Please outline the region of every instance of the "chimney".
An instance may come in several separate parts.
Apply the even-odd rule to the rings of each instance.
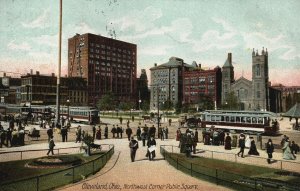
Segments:
[[[33,69],[30,69],[30,75],[33,75]]]
[[[232,53],[228,53],[228,60],[231,65],[232,63]]]
[[[157,63],[154,63],[154,66],[157,67]]]
[[[3,76],[4,77],[6,77],[6,73],[4,71]]]
[[[36,71],[36,75],[39,75],[40,74],[39,71]]]
[[[199,69],[201,69],[201,63],[199,63],[198,66]]]

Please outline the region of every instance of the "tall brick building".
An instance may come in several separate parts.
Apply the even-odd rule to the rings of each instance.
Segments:
[[[68,73],[69,77],[82,77],[87,79],[88,91],[88,105],[95,105],[98,100],[105,94],[112,91],[119,101],[129,101],[135,104],[136,100],[136,84],[137,62],[136,64],[137,56],[137,45],[101,36],[88,33],[82,35],[78,34],[68,40]]]
[[[219,108],[221,103],[221,81],[222,77],[221,68],[218,66],[213,69],[206,70],[202,69],[200,63],[198,66],[194,61],[193,65],[197,66],[191,70],[184,73],[184,90],[183,97],[184,103],[191,105],[193,105],[196,107],[200,106],[200,100],[205,96],[211,99],[214,103],[214,107],[215,107]]]

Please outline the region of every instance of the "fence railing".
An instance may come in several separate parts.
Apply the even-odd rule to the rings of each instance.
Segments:
[[[19,160],[26,160],[28,159],[37,158],[45,156],[48,150],[49,149],[34,149],[36,150],[32,150],[14,151],[0,152],[0,162],[12,161]],[[74,146],[76,147],[72,147],[56,148],[52,150],[54,150],[54,154],[64,154],[79,153],[83,150],[81,150],[81,146]],[[102,150],[109,150],[112,145],[108,144],[101,144],[102,148]],[[108,149],[104,148],[107,147],[108,147]]]
[[[271,164],[267,163],[267,158],[262,157],[258,156],[249,155],[245,155],[245,158],[238,157],[238,155],[234,153],[230,153],[219,151],[214,151],[202,149],[201,149],[197,151],[197,155],[208,158],[219,159],[228,161],[241,163],[246,164],[255,164],[261,166],[283,170],[291,171],[296,172],[300,172],[300,163],[298,162],[293,161],[281,160],[272,159],[272,160]],[[171,145],[166,145],[164,146],[168,147],[171,152],[179,152],[179,148],[177,146]]]
[[[269,181],[262,180],[245,176],[224,171],[224,170],[209,168],[204,165],[197,164],[183,160],[177,157],[173,154],[174,150],[173,145],[160,145],[160,151],[166,161],[171,165],[177,169],[192,176],[197,178],[206,180],[223,186],[230,187],[236,190],[264,190],[268,189],[277,190],[284,189],[294,191],[298,190],[299,185],[293,185],[289,183],[285,182],[280,182],[280,183]],[[173,148],[168,151],[166,147]],[[212,152],[215,153],[217,152]],[[224,153],[227,154],[229,153]]]
[[[104,167],[108,160],[110,159],[114,152],[114,145],[104,144],[108,146],[109,150],[102,155],[86,163],[75,166],[50,173],[37,176],[25,179],[9,182],[2,184],[0,182],[0,191],[5,191],[9,190],[14,191],[14,190],[18,191],[29,190],[31,191],[52,190],[55,188],[65,185],[77,182],[84,179],[88,176],[94,174]],[[60,148],[59,150],[66,149],[64,148]],[[47,150],[43,150],[44,152]]]

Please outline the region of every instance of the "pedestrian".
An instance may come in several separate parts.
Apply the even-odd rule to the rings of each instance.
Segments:
[[[113,133],[113,138],[115,138],[116,130],[116,128],[114,124],[113,127],[111,131],[112,135]]]
[[[141,128],[138,126],[136,134],[137,136],[137,140],[140,141],[141,139]]]
[[[285,135],[283,135],[283,137],[280,143],[282,148],[283,146],[284,148],[284,145],[286,141],[287,138],[289,138]]]
[[[128,126],[126,130],[127,138],[128,136],[128,141],[130,141],[130,138],[132,133],[132,129]]]
[[[120,132],[121,140],[123,135],[124,130],[121,126],[120,128]]]
[[[285,141],[284,145],[282,149],[283,149],[283,159],[290,160],[295,160],[295,158],[291,151],[290,146],[290,142],[288,136]]]
[[[94,124],[92,128],[93,136],[93,140],[95,140],[96,132],[96,126]]]
[[[248,152],[249,155],[255,155],[259,156],[259,152],[257,150],[255,142],[253,138],[254,137],[250,137],[251,142],[250,143],[250,148]]]
[[[132,116],[132,122],[134,122],[134,116]]]
[[[104,132],[104,136],[106,140],[108,137],[108,128],[107,124],[106,124]]]
[[[271,163],[272,155],[273,151],[274,153],[274,146],[271,139],[269,139],[266,146],[266,150],[268,155],[268,158],[267,161],[269,165]]]
[[[225,139],[225,150],[231,150],[231,138],[228,132],[227,135]]]
[[[169,132],[168,127],[166,127],[165,132],[165,139],[168,139],[168,134]]]
[[[121,116],[119,119],[121,126],[122,124],[123,118]]]
[[[130,141],[129,144],[130,150],[131,162],[134,162],[135,160],[136,152],[139,147],[138,145],[138,141],[135,140],[133,136],[132,136]]]
[[[61,130],[62,140],[62,142],[67,142],[67,137],[68,131],[66,126],[63,126]]]
[[[180,139],[181,132],[179,127],[176,132],[176,141],[179,141]]]
[[[225,133],[224,131],[220,131],[219,136],[220,145],[224,145]]]
[[[117,125],[116,124],[117,127],[116,128],[117,138],[120,138],[121,128]]]
[[[153,161],[156,156],[155,152],[156,146],[156,142],[153,136],[151,136],[147,143],[148,148],[147,151],[147,155],[145,156],[148,156],[150,161]]]
[[[76,142],[75,143],[79,142],[80,144],[81,140],[81,134],[82,134],[81,130],[81,126],[80,125],[77,127],[76,134]]]
[[[199,138],[197,128],[195,130],[194,138],[195,136],[195,141],[198,142],[199,142]]]
[[[237,153],[238,157],[241,153],[241,157],[244,158],[244,154],[245,144],[245,137],[242,133],[239,138],[239,143],[240,151]]]
[[[143,144],[143,148],[145,145],[145,141],[148,139],[146,130],[145,129],[144,127],[143,129],[143,133],[142,131],[141,137]]]
[[[10,128],[8,128],[6,133],[6,137],[7,147],[9,146],[7,145],[10,145],[11,148],[11,146],[12,132]],[[9,142],[9,144],[7,143]]]
[[[127,123],[127,127],[129,127],[129,123],[130,123],[128,119]]]
[[[47,153],[48,156],[51,151],[52,155],[54,155],[53,148],[54,150],[55,144],[53,138],[53,136],[50,137],[49,145],[49,149]]]
[[[99,125],[98,128],[96,135],[96,139],[98,140],[101,140],[101,127]]]
[[[171,126],[172,121],[171,117],[168,121],[169,121],[169,126]]]
[[[291,152],[296,159],[296,155],[298,151],[299,153],[299,148],[298,144],[296,144],[293,140],[290,146]]]
[[[165,138],[164,134],[164,130],[165,132],[164,128],[160,128],[160,132],[161,130],[160,135],[161,141],[164,141],[164,136]]]

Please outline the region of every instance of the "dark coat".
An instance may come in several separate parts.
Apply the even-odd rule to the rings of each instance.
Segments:
[[[266,151],[267,149],[267,153],[273,153],[274,151],[274,147],[273,143],[269,144],[267,142]]]
[[[154,145],[156,146],[156,142],[155,139],[151,140],[151,139],[147,142],[147,146],[150,147]]]

